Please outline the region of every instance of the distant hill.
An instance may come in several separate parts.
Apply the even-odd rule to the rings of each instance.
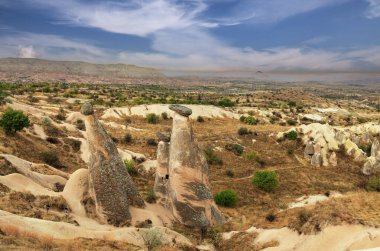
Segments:
[[[23,58],[2,58],[0,61],[0,80],[5,81],[55,81],[78,82],[100,82],[121,83],[129,79],[144,78],[163,78],[166,76],[156,69],[123,64],[94,64],[85,62],[73,61],[55,61],[39,59]]]

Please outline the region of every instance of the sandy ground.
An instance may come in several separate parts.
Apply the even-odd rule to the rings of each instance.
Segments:
[[[303,207],[307,206],[314,205],[319,202],[325,201],[332,198],[340,197],[344,196],[342,194],[335,192],[331,192],[328,198],[326,195],[319,194],[321,195],[317,195],[303,196],[295,200],[297,201],[294,202],[289,204],[288,207],[289,209],[294,208]]]
[[[258,232],[258,235],[254,242],[256,244],[262,244],[274,241],[278,241],[279,245],[275,247],[270,247],[263,250],[268,251],[321,251],[319,250],[329,251],[364,250],[370,248],[378,248],[373,250],[379,250],[380,242],[380,229],[372,228],[359,225],[343,225],[339,226],[328,226],[319,233],[315,235],[300,235],[295,231],[288,228],[274,229],[259,229],[252,227],[245,232],[250,233]],[[230,239],[237,231],[222,234],[224,239]]]

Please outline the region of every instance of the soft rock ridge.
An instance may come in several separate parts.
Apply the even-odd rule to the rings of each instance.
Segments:
[[[321,166],[337,166],[338,164],[337,151],[342,150],[348,155],[352,157],[357,163],[365,163],[362,170],[364,174],[368,175],[376,173],[380,173],[380,144],[377,138],[380,132],[380,126],[377,124],[372,122],[355,126],[343,128],[341,127],[334,127],[327,124],[323,124],[315,123],[307,125],[302,125],[298,127],[290,129],[288,132],[295,130],[300,136],[305,146],[304,153],[304,157],[309,160],[311,164],[318,167]],[[366,153],[357,145],[368,144],[372,143],[371,152],[371,156],[367,157]],[[276,137],[282,140],[285,136],[286,133],[279,133]]]
[[[221,213],[214,202],[210,188],[208,168],[207,162],[194,137],[188,116],[189,112],[183,113],[178,112],[174,114],[173,123],[173,128],[170,143],[161,141],[158,146],[157,158],[158,162],[158,167],[156,172],[155,191],[160,198],[158,201],[171,210],[175,218],[185,225],[195,227],[206,227],[222,223],[224,219]],[[175,110],[182,111],[186,111],[191,109],[177,106]]]
[[[130,205],[140,207],[144,207],[144,202],[137,190],[120,157],[116,146],[94,115],[93,109],[90,103],[85,103],[82,108],[81,111],[85,118],[87,137],[91,154],[89,162],[89,192],[96,204],[96,211],[101,221],[116,225],[120,225],[127,224],[131,217],[129,210]]]

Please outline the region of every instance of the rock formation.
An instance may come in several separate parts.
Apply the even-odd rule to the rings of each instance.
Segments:
[[[363,167],[363,173],[367,175],[373,174],[376,173],[380,173],[380,144],[378,140],[376,139],[375,139],[372,144],[371,149],[371,156],[367,158],[367,160]]]
[[[221,213],[215,204],[210,189],[208,167],[206,159],[194,138],[188,116],[190,116],[192,111],[187,107],[175,105],[177,106],[170,106],[170,109],[176,112],[173,118],[173,128],[170,143],[161,141],[158,146],[157,158],[158,162],[158,167],[156,173],[155,191],[160,198],[158,201],[171,210],[175,218],[187,226],[200,227],[206,227],[222,223],[224,219]]]
[[[338,166],[338,160],[336,151],[341,150],[345,152],[349,156],[357,163],[365,163],[363,167],[363,173],[367,175],[380,172],[380,144],[377,138],[380,133],[380,125],[372,122],[344,128],[340,127],[334,127],[327,124],[323,124],[315,123],[307,125],[303,125],[293,128],[286,132],[277,134],[278,139],[284,138],[285,133],[295,130],[299,134],[305,146],[304,153],[304,157],[309,160],[312,165],[317,166]],[[372,141],[371,156],[367,157],[366,153],[361,149],[360,149],[358,145],[363,144],[370,144]]]
[[[81,107],[81,113],[85,115],[85,119],[87,138],[91,154],[89,162],[89,192],[95,203],[96,207],[96,212],[102,222],[107,222],[116,225],[122,225],[127,223],[131,218],[129,210],[130,205],[140,207],[144,207],[144,202],[139,194],[120,157],[117,148],[115,144],[96,118],[91,104],[88,102]]]

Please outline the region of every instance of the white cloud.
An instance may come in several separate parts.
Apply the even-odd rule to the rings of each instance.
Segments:
[[[366,17],[372,19],[372,18],[376,18],[380,17],[380,0],[366,0],[369,4],[369,9],[366,14]]]
[[[241,69],[252,70],[272,70],[276,69],[287,70],[334,70],[338,71],[355,69],[359,63],[365,63],[374,67],[380,68],[380,47],[374,47],[366,49],[359,49],[343,52],[334,52],[322,50],[295,48],[276,48],[260,51],[250,48],[235,48],[222,43],[206,33],[198,30],[185,31],[178,43],[172,38],[172,33],[162,34],[155,39],[158,52],[152,53],[126,52],[100,48],[89,41],[76,41],[53,35],[26,33],[19,33],[11,35],[0,35],[0,57],[13,57],[17,56],[45,58],[55,60],[79,60],[100,63],[123,63],[154,67],[162,69],[181,70],[237,70]],[[205,43],[198,43],[199,38]]]
[[[17,55],[21,58],[35,58],[37,55],[36,51],[34,50],[33,46],[20,46],[19,49],[19,55]]]
[[[209,29],[222,25],[234,25],[240,22],[272,23],[296,15],[334,4],[344,3],[349,0],[251,0],[241,0],[231,16],[218,20],[204,20],[198,16],[206,10],[209,4],[217,0],[192,0],[180,2],[176,0],[138,0],[88,3],[84,3],[78,0],[54,1],[46,0],[28,0],[25,4],[31,4],[50,9],[61,15],[62,23],[97,28],[110,32],[141,36],[145,36],[152,40],[153,53],[129,52],[100,48],[89,41],[81,41],[64,38],[60,36],[28,33],[19,33],[8,35],[0,35],[0,56],[14,56],[19,53],[18,48],[26,48],[30,46],[34,54],[42,58],[64,60],[80,60],[105,63],[118,62],[148,66],[164,69],[197,70],[250,69],[261,69],[266,70],[277,69],[292,70],[296,69],[315,70],[349,70],[358,66],[357,62],[365,62],[370,65],[380,67],[380,47],[375,47],[365,50],[352,50],[345,52],[335,52],[324,50],[293,48],[271,48],[259,51],[252,48],[239,48],[231,46],[211,35]],[[326,41],[328,37],[317,37],[304,43],[309,45]]]
[[[100,48],[86,41],[77,41],[65,38],[55,35],[38,34],[32,33],[14,33],[9,35],[0,34],[0,57],[36,57],[37,55],[42,58],[64,60],[81,60],[105,62],[110,62],[109,52],[105,49]]]
[[[218,21],[227,25],[235,25],[241,23],[248,22],[260,24],[263,23],[274,23],[296,15],[313,11],[328,6],[340,4],[351,0],[241,0],[233,9],[229,17],[221,17]]]
[[[182,29],[194,25],[197,21],[195,17],[208,6],[201,0],[192,0],[181,3],[174,0],[131,0],[122,2],[112,1],[100,1],[96,3],[84,3],[77,0],[54,1],[46,0],[32,0],[25,3],[42,8],[49,8],[61,14],[63,20],[59,23],[64,23],[81,26],[98,28],[109,32],[141,36],[146,36],[162,29]]]

